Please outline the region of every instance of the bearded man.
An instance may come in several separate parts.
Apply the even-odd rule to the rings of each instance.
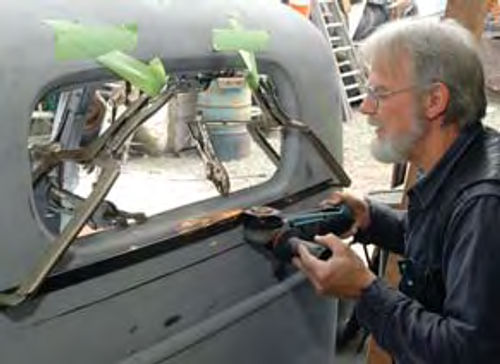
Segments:
[[[368,269],[354,252],[334,235],[317,237],[317,242],[327,245],[334,253],[328,261],[319,261],[301,246],[294,264],[305,273],[320,294],[357,299],[356,315],[360,324],[370,331],[379,345],[391,353],[397,363],[500,363],[500,290],[496,283],[500,278],[500,238],[496,229],[500,224],[500,139],[498,133],[481,125],[486,107],[483,71],[474,39],[469,32],[452,20],[439,22],[427,19],[397,21],[382,27],[369,38],[363,50],[370,68],[366,97],[360,108],[377,133],[372,143],[372,153],[378,160],[389,163],[409,161],[420,170],[420,178],[408,193],[408,211],[399,212],[377,203],[344,193],[333,195],[332,203],[346,202],[354,212],[356,222],[350,232],[358,242],[373,243],[404,256],[400,264],[402,278],[398,290],[391,288]]]

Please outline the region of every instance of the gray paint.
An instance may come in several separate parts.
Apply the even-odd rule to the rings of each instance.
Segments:
[[[262,72],[270,73],[279,87],[283,105],[292,116],[306,120],[309,124],[332,150],[337,158],[341,160],[339,97],[336,87],[336,78],[328,45],[315,28],[299,16],[283,6],[265,1],[232,1],[214,0],[198,2],[194,7],[192,2],[181,0],[163,1],[148,0],[124,2],[120,0],[98,1],[79,1],[33,0],[20,3],[1,2],[0,43],[2,88],[0,134],[3,138],[0,144],[0,166],[8,167],[9,173],[3,173],[0,201],[10,201],[1,205],[0,231],[9,243],[0,245],[0,255],[5,261],[0,272],[0,288],[10,287],[20,280],[50,242],[35,221],[26,203],[32,198],[29,175],[29,164],[26,148],[29,115],[37,98],[53,86],[72,83],[78,80],[90,80],[109,75],[92,61],[57,61],[54,57],[54,35],[52,29],[41,21],[48,19],[62,19],[77,20],[85,24],[119,24],[137,22],[139,29],[139,44],[134,56],[147,60],[155,56],[162,56],[169,71],[218,68],[239,63],[238,59],[230,55],[214,54],[211,49],[211,29],[227,26],[227,14],[233,12],[240,14],[242,24],[248,28],[267,29],[271,35],[270,50],[259,55]],[[286,158],[295,158],[298,149],[289,144]]]
[[[341,162],[342,155],[339,94],[329,47],[319,32],[299,15],[282,6],[269,1],[227,0],[206,0],[195,3],[184,0],[106,0],[39,0],[0,3],[0,52],[2,56],[0,112],[0,165],[3,169],[0,191],[0,231],[3,237],[0,247],[0,290],[12,287],[25,277],[52,239],[32,212],[32,193],[29,162],[26,149],[30,114],[37,99],[49,89],[86,81],[98,80],[111,75],[90,60],[60,62],[54,59],[54,34],[42,19],[75,19],[85,24],[117,24],[138,22],[139,44],[134,56],[146,60],[160,55],[171,72],[227,68],[240,64],[238,58],[230,54],[214,54],[211,50],[211,29],[227,26],[227,13],[238,11],[245,27],[269,30],[272,39],[269,50],[258,55],[260,71],[270,74],[278,88],[281,102],[290,114],[307,122]],[[0,312],[0,348],[2,364],[43,363],[110,363],[122,361],[134,353],[160,347],[184,332],[197,332],[196,325],[252,301],[262,291],[277,289],[278,280],[273,275],[271,262],[242,241],[238,228],[174,251],[33,299],[18,307]],[[184,351],[161,362],[187,362],[301,363],[306,362],[331,363],[333,356],[336,302],[316,298],[305,283],[283,292],[251,314],[243,312],[240,320]],[[290,131],[285,134],[282,165],[272,180],[255,188],[238,192],[227,198],[215,198],[158,215],[145,224],[124,230],[100,234],[84,239],[73,247],[57,270],[69,271],[131,249],[160,242],[176,222],[215,211],[268,203],[333,177],[315,151],[297,131]],[[316,196],[303,204],[310,206],[322,196]],[[170,318],[171,325],[163,325]]]

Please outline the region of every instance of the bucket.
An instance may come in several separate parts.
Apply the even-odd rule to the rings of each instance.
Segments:
[[[215,152],[221,161],[237,160],[247,157],[250,153],[251,139],[246,128],[246,123],[250,122],[251,118],[251,92],[246,83],[245,79],[241,77],[232,77],[228,78],[219,78],[211,82],[208,89],[198,95],[198,101],[197,108],[202,114],[203,123],[205,121]]]
[[[216,154],[221,161],[225,161],[238,160],[247,157],[250,153],[250,136],[249,136],[246,128],[246,124],[220,123],[214,122],[207,124],[210,137]]]

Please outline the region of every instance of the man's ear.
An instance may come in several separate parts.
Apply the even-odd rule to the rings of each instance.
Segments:
[[[424,104],[425,116],[430,120],[434,120],[438,118],[443,115],[446,111],[449,104],[450,98],[450,94],[449,89],[446,84],[440,82],[436,82],[432,84],[432,85],[424,99]]]

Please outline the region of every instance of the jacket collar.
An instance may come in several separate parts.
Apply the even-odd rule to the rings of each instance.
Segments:
[[[479,121],[464,128],[460,133],[458,137],[448,149],[440,160],[436,164],[427,175],[421,176],[412,188],[407,192],[412,202],[416,202],[420,207],[425,209],[436,198],[439,191],[454,168],[473,142],[483,130],[483,126]]]

